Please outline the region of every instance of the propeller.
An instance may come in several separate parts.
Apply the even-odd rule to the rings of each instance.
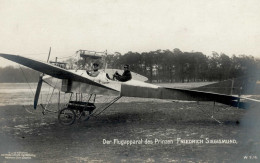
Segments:
[[[38,102],[39,97],[41,89],[43,78],[42,80],[43,76],[42,73],[39,78],[38,84],[37,87],[34,99],[34,109],[36,109]]]
[[[39,80],[37,86],[37,87],[34,99],[34,109],[38,108],[37,107],[39,97],[42,85],[44,73],[42,73],[41,75],[40,73]],[[50,47],[48,56],[47,61],[48,63],[49,61],[51,51],[51,47]]]

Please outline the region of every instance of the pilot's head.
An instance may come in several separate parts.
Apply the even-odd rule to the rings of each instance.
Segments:
[[[129,70],[129,65],[127,64],[124,65],[124,70]]]
[[[93,70],[96,71],[98,70],[99,64],[98,63],[94,63],[93,66]]]

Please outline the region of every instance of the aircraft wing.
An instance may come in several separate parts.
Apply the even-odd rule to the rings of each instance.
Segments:
[[[169,88],[161,87],[147,83],[134,81],[130,81],[125,83],[116,82],[116,87],[121,88],[119,90],[109,86],[109,84],[102,84],[98,83],[71,71],[66,70],[54,65],[40,61],[16,55],[4,54],[0,53],[0,56],[7,59],[41,72],[60,79],[67,79],[75,81],[82,82],[87,84],[92,85],[111,90],[118,92],[120,92],[121,96],[132,97],[150,98],[167,99],[177,100],[196,101],[213,101],[228,105],[237,107],[244,108],[248,107],[246,103],[241,102],[239,97],[228,95],[218,93],[208,92],[196,90],[189,90],[183,89]]]
[[[122,85],[121,88],[121,94],[122,96],[135,97],[149,98],[168,99],[176,100],[193,101],[213,101],[232,106],[237,107],[243,108],[247,108],[249,106],[248,105],[242,102],[240,102],[240,98],[239,97],[221,94],[208,92],[199,91],[182,89],[170,88],[160,87],[156,88],[152,88],[137,86],[126,85]]]
[[[75,81],[81,82],[92,85],[109,89],[112,89],[103,85],[88,79],[77,74],[67,70],[51,64],[45,62],[39,61],[21,56],[17,55],[7,54],[0,53],[0,56],[7,59],[15,62],[30,68],[43,73],[59,79],[67,79]]]

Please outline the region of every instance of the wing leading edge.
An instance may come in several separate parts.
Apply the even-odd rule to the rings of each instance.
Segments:
[[[40,61],[39,61],[21,56],[17,55],[7,54],[0,53],[0,56],[4,58],[20,64],[33,69],[37,71],[41,72],[59,79],[67,79],[75,81],[81,82],[92,85],[116,91],[111,88],[105,86],[101,84],[95,82],[84,77],[54,65]]]

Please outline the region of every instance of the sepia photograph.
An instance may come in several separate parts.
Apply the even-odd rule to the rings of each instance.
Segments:
[[[37,163],[132,162],[251,162],[260,162],[260,11],[260,1],[254,0],[132,0],[19,0],[0,0],[0,161],[4,163]]]

